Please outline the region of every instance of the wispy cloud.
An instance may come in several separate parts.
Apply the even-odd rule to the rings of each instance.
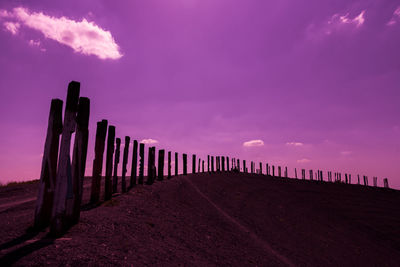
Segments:
[[[251,141],[244,142],[243,145],[245,147],[257,147],[264,146],[264,142],[261,140],[249,140]]]
[[[297,163],[307,163],[311,162],[311,160],[306,158],[301,159],[297,160]]]
[[[76,52],[86,55],[94,55],[102,59],[118,59],[122,57],[118,46],[110,32],[101,28],[93,22],[90,22],[85,19],[77,21],[64,17],[55,17],[44,14],[41,12],[31,12],[25,8],[19,7],[12,10],[13,11],[0,10],[0,17],[4,18],[8,20],[4,25],[13,25],[9,23],[17,23],[41,32],[46,38],[54,40],[70,47]],[[16,30],[14,34],[18,32],[19,25]],[[12,20],[16,20],[16,22],[9,21]]]
[[[17,22],[12,22],[6,21],[8,22],[4,22],[3,24],[6,30],[10,32],[14,35],[18,33],[20,26],[21,25]]]
[[[398,7],[397,7],[393,14],[391,19],[387,24],[388,26],[392,26],[396,24],[400,21],[400,6]]]
[[[159,143],[158,140],[152,139],[144,139],[140,141],[140,143],[147,144],[155,144]]]
[[[299,147],[305,145],[303,143],[299,142],[287,142],[286,145],[288,146],[292,146]]]

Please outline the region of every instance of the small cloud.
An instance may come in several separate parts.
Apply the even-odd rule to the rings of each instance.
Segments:
[[[39,40],[35,41],[33,40],[29,40],[29,45],[34,46],[40,46],[40,41]]]
[[[244,142],[243,145],[245,147],[257,147],[264,146],[264,142],[261,140],[249,140],[251,141]]]
[[[157,140],[153,139],[144,139],[140,141],[140,143],[147,144],[155,144],[159,143]]]
[[[299,147],[305,145],[303,143],[299,142],[287,142],[286,145],[288,146],[292,146]]]
[[[400,5],[394,12],[391,19],[386,25],[388,26],[392,26],[396,24],[400,21]]]
[[[18,7],[9,12],[5,10],[0,10],[0,17],[4,18],[17,20],[16,23],[8,21],[4,23],[7,29],[13,33],[22,25],[41,32],[45,38],[48,38],[70,47],[76,52],[86,55],[94,55],[101,59],[118,59],[122,57],[119,48],[110,32],[101,28],[93,22],[87,21],[84,17],[81,21],[77,21],[64,17],[55,17],[43,14],[42,12],[30,12],[27,8]]]
[[[340,24],[344,25],[348,24],[349,25],[353,25],[358,28],[359,27],[363,25],[365,21],[364,14],[365,14],[365,10],[363,10],[359,15],[353,18],[349,18],[349,13],[345,14],[346,15],[334,14],[328,22],[328,24],[335,26],[336,25],[340,25]]]
[[[311,160],[306,158],[301,159],[297,160],[297,163],[307,163],[311,162]]]
[[[6,30],[10,32],[14,35],[16,35],[18,33],[20,26],[21,25],[17,22],[4,22],[3,24]]]
[[[340,154],[344,156],[347,156],[352,154],[354,152],[350,151],[341,151]]]

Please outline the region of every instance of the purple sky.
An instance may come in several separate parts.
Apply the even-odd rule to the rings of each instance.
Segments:
[[[289,175],[293,175],[294,168],[317,169],[347,172],[356,175],[378,176],[380,186],[384,177],[388,177],[390,186],[400,188],[400,1],[391,1],[251,0],[217,0],[53,1],[15,1],[3,0],[0,4],[0,122],[1,126],[0,181],[37,179],[39,175],[51,97],[65,99],[68,81],[75,80],[81,82],[81,95],[91,98],[90,132],[87,173],[91,174],[96,120],[107,119],[115,126],[118,138],[127,135],[139,140],[151,138],[159,142],[156,147],[181,152],[196,153],[203,158],[208,154],[233,156],[245,159],[289,166]],[[264,142],[249,142],[255,146],[245,147],[244,142],[260,139]]]

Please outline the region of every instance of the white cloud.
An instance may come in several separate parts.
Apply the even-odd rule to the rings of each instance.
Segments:
[[[243,145],[245,147],[257,147],[264,146],[264,142],[261,140],[249,140],[251,141],[244,142]]]
[[[391,19],[387,24],[389,26],[391,26],[397,24],[400,20],[400,5],[394,12]]]
[[[110,32],[101,28],[93,22],[90,22],[85,19],[81,21],[77,21],[64,17],[59,18],[46,15],[41,12],[30,12],[27,8],[18,7],[9,12],[4,10],[0,10],[0,16],[4,18],[11,18],[16,20],[21,24],[25,26],[41,32],[45,37],[56,41],[72,48],[75,52],[87,55],[94,55],[102,59],[118,59],[122,57],[119,48]]]
[[[157,140],[153,139],[144,139],[140,141],[140,143],[147,144],[155,144],[159,143]]]
[[[286,145],[289,146],[294,146],[297,147],[305,145],[304,144],[300,142],[287,142]]]
[[[34,46],[40,46],[40,41],[39,40],[35,41],[33,40],[29,40],[29,45]]]
[[[307,163],[311,162],[311,160],[306,158],[301,159],[297,160],[297,163]]]
[[[14,35],[18,33],[20,26],[21,25],[17,22],[4,22],[3,24],[6,30],[10,32]]]
[[[349,13],[345,14],[346,15],[334,14],[328,22],[328,24],[333,26],[334,27],[338,25],[344,25],[348,24],[349,25],[353,25],[358,28],[358,27],[362,26],[365,21],[364,14],[365,14],[365,10],[363,10],[359,15],[353,18],[349,18]]]

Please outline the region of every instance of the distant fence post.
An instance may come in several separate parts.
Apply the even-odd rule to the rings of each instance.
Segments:
[[[320,174],[320,180],[322,183],[323,179],[323,172],[321,169]]]
[[[222,170],[224,173],[225,169],[225,158],[226,157],[222,156]]]
[[[228,171],[230,171],[229,166],[229,157],[226,157],[226,171],[230,172]]]
[[[158,163],[158,181],[162,181],[164,177],[164,162],[165,150],[159,150]]]
[[[179,153],[175,152],[175,176],[178,176],[178,154]]]
[[[59,99],[52,99],[50,108],[47,132],[43,155],[38,195],[35,208],[34,227],[37,228],[42,228],[47,226],[50,222],[54,198],[54,194],[57,171],[57,166],[59,143],[59,137],[62,131],[62,109],[63,101]]]
[[[346,172],[345,177],[345,182],[347,185],[348,181],[348,176]]]
[[[55,184],[54,201],[50,230],[53,235],[60,235],[69,227],[66,215],[66,211],[67,199],[74,199],[74,194],[72,186],[71,162],[70,155],[70,149],[72,133],[75,132],[80,88],[80,83],[73,81],[69,83],[68,88],[67,97],[62,134],[57,172]]]
[[[349,184],[351,184],[351,174],[349,174]]]
[[[207,163],[208,161],[207,166],[207,172],[210,172],[210,155],[207,155]]]
[[[196,156],[194,153],[192,156],[192,173],[195,174],[196,172],[196,168],[195,170],[196,166]]]
[[[106,159],[106,163],[105,184],[105,200],[107,200],[111,199],[112,193],[112,183],[111,179],[113,167],[113,160],[112,162],[114,152],[115,134],[115,126],[110,125],[108,131],[107,144]]]
[[[389,188],[388,179],[386,178],[383,179],[384,187],[385,188]]]
[[[97,123],[96,135],[95,146],[95,157],[93,161],[92,179],[91,190],[91,203],[95,203],[99,202],[100,198],[101,179],[103,160],[104,155],[105,143],[106,136],[108,123],[107,120],[103,120]]]
[[[171,177],[171,151],[168,151],[168,179],[172,178]]]
[[[214,156],[211,156],[211,172],[214,172]]]
[[[364,185],[367,186],[368,186],[368,177],[366,176],[364,176]]]
[[[247,173],[246,164],[246,160],[243,160],[243,172],[246,173]]]
[[[360,185],[360,175],[357,175],[358,181],[358,185]]]
[[[182,154],[183,160],[183,175],[187,175],[187,154]]]
[[[288,178],[288,171],[286,166],[285,169],[285,178]]]
[[[202,172],[204,173],[205,172],[204,165],[204,160],[202,160]]]
[[[139,158],[140,156],[139,163],[139,171],[138,184],[143,185],[144,181],[144,171],[145,155],[145,144],[141,143],[140,142],[139,149]]]
[[[126,181],[127,166],[129,149],[130,143],[130,138],[129,136],[125,136],[125,143],[123,155],[122,170],[122,178],[121,176],[122,182],[122,191],[123,193],[127,192]]]
[[[377,187],[377,177],[373,177],[373,186],[376,187]]]
[[[237,159],[237,166],[236,167],[240,173],[240,159]]]
[[[313,171],[311,170],[309,170],[309,178],[312,182],[313,178]]]
[[[201,168],[200,170],[201,166],[201,158],[199,158],[198,161],[198,173],[200,173],[200,172]]]
[[[147,185],[151,185],[153,182],[153,167],[152,163],[153,161],[152,157],[153,155],[152,151],[153,151],[152,147],[149,147],[148,152],[148,161],[147,174],[147,179],[146,183]]]
[[[281,177],[281,166],[278,166],[278,176]]]
[[[132,162],[132,166],[130,180],[130,188],[134,187],[136,185],[137,171],[137,159],[138,141],[134,139],[133,144]]]
[[[118,178],[117,174],[118,176],[117,170],[118,172],[118,166],[120,159],[120,150],[121,140],[120,138],[116,138],[116,147],[114,159],[114,170],[112,186],[113,188],[113,193],[116,193],[117,191]]]
[[[298,178],[297,175],[297,169],[295,167],[295,178],[297,179]]]

